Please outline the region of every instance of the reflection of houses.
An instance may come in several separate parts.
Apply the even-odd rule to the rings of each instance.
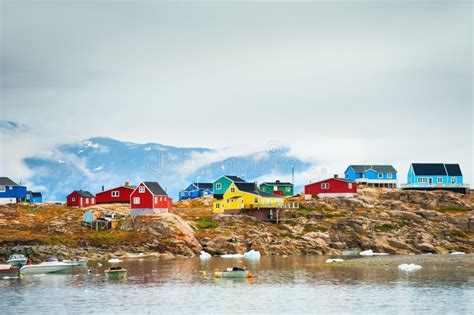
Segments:
[[[261,191],[281,196],[293,196],[294,194],[294,186],[292,183],[286,182],[281,182],[278,180],[274,181],[276,182],[266,182],[262,183],[259,187]]]
[[[213,188],[213,184],[211,183],[192,183],[185,189],[179,192],[179,200],[188,199],[193,199],[201,197],[208,197],[212,196]]]
[[[402,185],[402,189],[419,190],[446,190],[463,193],[468,193],[469,189],[469,185],[463,183],[463,176],[459,164],[429,163],[411,163],[408,173],[407,184]]]
[[[72,207],[85,207],[92,206],[96,204],[95,200],[95,196],[88,191],[79,190],[73,192],[67,196],[67,206]]]
[[[136,186],[130,186],[127,182],[123,185],[112,189],[106,190],[96,194],[96,204],[115,203],[130,203],[130,196]]]
[[[25,200],[26,196],[26,187],[17,184],[7,177],[0,177],[0,204],[4,204],[15,203]]]
[[[213,204],[213,212],[225,214],[244,214],[249,215],[261,220],[277,221],[282,221],[283,217],[284,197],[261,191],[255,183],[247,182],[240,178],[235,176],[223,176],[214,183],[214,189],[219,192]]]
[[[397,184],[397,172],[392,165],[350,165],[345,172],[345,179],[349,180],[354,181],[359,184],[366,185],[370,187],[375,187],[396,188]]]
[[[161,187],[159,183],[155,182],[146,181],[140,183],[134,190],[130,195],[131,207],[131,215],[137,215],[149,213],[167,212],[172,209],[172,200],[167,194],[165,190]]]
[[[27,191],[26,196],[26,202],[33,203],[41,203],[42,201],[42,194],[41,192],[37,192]]]
[[[305,196],[324,198],[353,197],[357,192],[357,183],[346,179],[339,178],[335,174],[334,178],[330,178],[325,180],[309,184],[305,186]]]

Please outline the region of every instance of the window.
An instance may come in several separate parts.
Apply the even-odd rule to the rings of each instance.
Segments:
[[[383,173],[378,173],[378,178],[381,179],[383,178]]]
[[[451,183],[454,184],[458,181],[457,180],[456,177],[451,177]]]
[[[322,183],[321,186],[322,189],[329,189],[330,186],[329,183]]]
[[[119,191],[112,191],[111,195],[112,193],[112,197],[119,197]]]
[[[144,186],[140,186],[139,189],[139,193],[144,193],[145,191],[145,187]]]
[[[278,190],[278,186],[274,186],[273,190],[276,191]]]
[[[75,197],[72,197],[71,201],[72,199],[73,203],[75,201]]]
[[[158,203],[158,197],[154,197],[154,198],[155,201],[153,202]]]
[[[287,192],[291,192],[291,187],[287,187],[286,190]]]
[[[218,203],[216,203],[215,208],[219,208],[220,206],[220,204]]]
[[[233,186],[231,189],[232,194],[233,193],[235,192],[235,188]]]
[[[392,178],[392,173],[387,173],[387,178],[390,179]]]
[[[229,203],[230,201],[230,199],[227,199],[226,202]]]
[[[140,197],[134,197],[133,199],[133,203],[136,204],[140,204]]]
[[[348,183],[348,188],[351,189],[352,189],[352,183]]]
[[[85,198],[85,203],[88,204],[89,204],[89,198]]]
[[[442,183],[443,182],[443,178],[442,177],[438,177],[437,179],[437,183]]]
[[[218,190],[222,189],[222,184],[221,183],[217,183],[216,185],[216,189]]]
[[[184,192],[181,192],[180,195],[183,196],[184,196]]]
[[[254,201],[254,203],[258,203],[258,198],[255,198]]]
[[[0,186],[0,192],[5,192],[6,191],[6,187],[4,186]]]

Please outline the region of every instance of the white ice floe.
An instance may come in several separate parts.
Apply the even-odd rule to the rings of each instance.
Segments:
[[[251,250],[243,255],[245,259],[257,260],[261,258],[261,255],[259,251]]]
[[[204,251],[201,251],[201,253],[199,257],[201,258],[199,259],[208,259],[212,257],[210,254]]]
[[[361,256],[373,256],[374,254],[372,250],[366,250],[361,252],[358,254]]]
[[[422,266],[411,263],[412,264],[402,264],[398,266],[398,270],[399,269],[402,271],[410,272],[414,271],[418,271],[418,270],[422,269]]]
[[[117,258],[113,258],[113,259],[108,260],[108,263],[118,263],[122,262],[122,260]]]
[[[387,256],[390,254],[388,253],[373,253],[373,256]]]
[[[453,252],[451,253],[449,254],[451,255],[465,255],[465,252]]]
[[[223,254],[225,255],[221,255],[220,257],[225,258],[241,258],[245,256],[242,254]]]
[[[344,262],[344,259],[328,259],[327,258],[326,263],[335,263]]]

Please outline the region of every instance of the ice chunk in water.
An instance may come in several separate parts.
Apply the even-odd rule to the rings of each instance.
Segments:
[[[261,258],[261,255],[259,251],[251,250],[250,251],[244,254],[244,258],[248,259],[257,260]]]
[[[422,269],[422,266],[411,263],[412,264],[402,264],[398,266],[399,269],[403,271],[409,272],[416,271]]]

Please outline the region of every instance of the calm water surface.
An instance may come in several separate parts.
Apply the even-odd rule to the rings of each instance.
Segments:
[[[55,274],[26,277],[20,280],[0,280],[0,314],[30,313],[35,314],[115,313],[140,314],[236,314],[306,314],[311,313],[328,314],[399,314],[414,313],[437,314],[474,314],[474,271],[454,266],[446,269],[424,266],[421,271],[412,273],[401,272],[395,267],[337,267],[324,265],[325,257],[309,257],[262,257],[261,261],[251,262],[240,259],[213,258],[207,261],[195,259],[160,260],[156,259],[126,260],[122,265],[129,270],[128,280],[120,282],[107,281],[103,275],[108,263],[90,262],[90,273],[85,269],[74,270],[67,274]],[[255,276],[251,282],[246,280],[214,279],[211,275],[214,269],[221,269],[235,265],[246,266]],[[208,271],[206,276],[200,275],[200,271]]]

